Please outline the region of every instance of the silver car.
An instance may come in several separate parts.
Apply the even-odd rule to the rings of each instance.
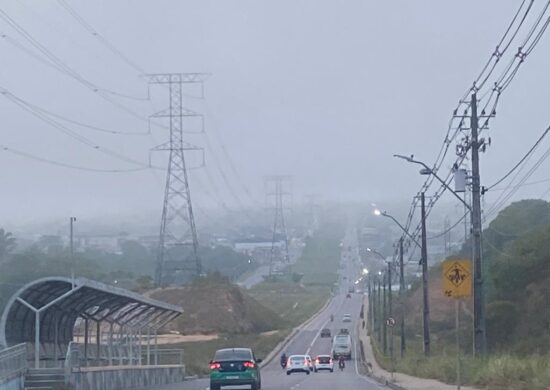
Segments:
[[[287,361],[286,370],[286,374],[289,375],[295,372],[305,372],[308,376],[310,373],[310,368],[307,359],[305,355],[291,355]]]

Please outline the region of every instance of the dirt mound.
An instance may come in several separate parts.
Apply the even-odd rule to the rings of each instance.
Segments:
[[[213,280],[203,279],[182,287],[155,290],[148,295],[155,299],[181,306],[185,313],[168,326],[168,330],[177,331],[183,334],[206,334],[229,333],[239,334],[246,333],[260,333],[277,329],[282,325],[283,321],[277,314],[262,305],[238,287],[222,279]]]

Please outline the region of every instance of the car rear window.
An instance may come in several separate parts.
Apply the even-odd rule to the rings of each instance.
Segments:
[[[215,354],[214,360],[217,361],[238,360],[237,361],[241,360],[245,361],[248,360],[252,360],[252,353],[248,350],[233,349],[235,350],[228,349],[230,350],[218,350]]]
[[[305,360],[305,357],[303,356],[293,356],[292,358],[291,356],[291,361],[301,361]]]
[[[325,363],[330,363],[330,359],[332,359],[328,356],[321,356],[323,357],[318,357],[320,363],[327,364]]]

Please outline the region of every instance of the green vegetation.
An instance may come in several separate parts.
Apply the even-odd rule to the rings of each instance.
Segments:
[[[461,350],[463,357],[463,383],[495,389],[525,390],[530,389],[547,389],[550,382],[550,299],[550,207],[550,203],[542,200],[524,200],[513,204],[501,211],[483,232],[484,257],[487,298],[487,328],[489,355],[485,360],[472,358],[472,301],[466,301],[462,306]],[[452,383],[456,380],[456,351],[454,343],[454,313],[439,292],[441,267],[433,267],[430,272],[432,355],[429,359],[422,355],[421,332],[421,317],[415,309],[421,306],[421,295],[420,286],[415,284],[407,297],[408,350],[405,360],[396,360],[396,370],[415,376],[432,378]],[[390,363],[376,347],[375,353],[380,364],[390,369]],[[461,254],[467,257],[470,252],[470,243],[465,243]]]

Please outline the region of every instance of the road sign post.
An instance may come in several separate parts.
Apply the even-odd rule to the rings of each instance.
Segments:
[[[457,384],[457,389],[461,390],[461,365],[460,342],[459,332],[460,322],[459,316],[460,312],[460,302],[461,298],[470,297],[472,288],[472,282],[471,261],[462,259],[460,260],[447,260],[443,262],[443,294],[447,297],[455,299],[455,324],[456,340],[457,360],[456,364]]]

